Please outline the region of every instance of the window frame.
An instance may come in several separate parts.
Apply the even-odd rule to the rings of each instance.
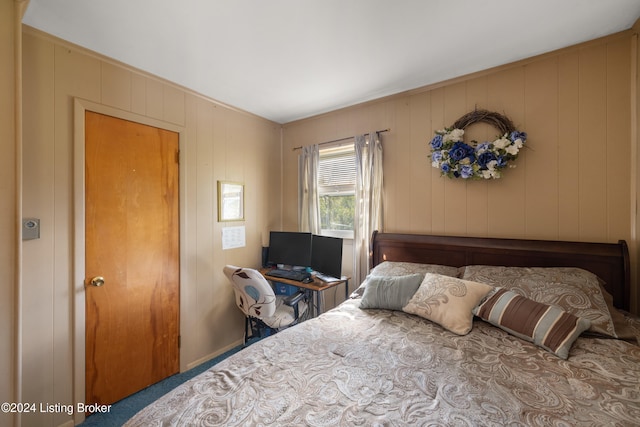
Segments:
[[[319,154],[318,175],[318,184],[317,182],[318,198],[320,199],[324,196],[352,196],[354,200],[353,213],[353,228],[345,230],[328,228],[323,229],[321,219],[321,234],[325,236],[336,237],[347,239],[354,239],[355,217],[356,170],[355,155],[355,140],[350,142],[343,142],[339,144],[335,144],[324,148],[320,148]],[[353,161],[353,169],[344,174],[338,175],[331,175],[344,183],[329,185],[323,185],[322,180],[322,166],[323,160],[327,161],[331,157],[343,160],[352,157]],[[346,184],[343,182],[350,179],[350,183]],[[322,218],[322,212],[319,212],[320,217]],[[319,204],[318,208],[321,209]]]

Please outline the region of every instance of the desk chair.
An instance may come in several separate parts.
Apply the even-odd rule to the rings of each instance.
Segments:
[[[250,328],[252,337],[256,336],[263,337],[264,333],[271,334],[295,324],[303,317],[308,307],[304,291],[300,291],[290,296],[276,295],[269,283],[258,270],[228,265],[223,268],[224,273],[233,284],[237,306],[245,315],[245,328],[244,343],[246,344]]]

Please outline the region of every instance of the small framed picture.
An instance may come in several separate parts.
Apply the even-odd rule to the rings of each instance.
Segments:
[[[217,185],[218,195],[218,221],[240,221],[244,220],[244,187],[243,183],[224,181],[218,181]]]

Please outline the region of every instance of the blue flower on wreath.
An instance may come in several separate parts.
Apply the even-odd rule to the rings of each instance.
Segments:
[[[432,154],[432,162],[435,163],[439,163],[442,159],[443,155],[441,151],[434,151]]]
[[[456,142],[451,148],[449,152],[449,156],[454,162],[459,162],[467,157],[471,162],[475,161],[475,156],[474,152],[475,152],[474,148],[463,142]]]
[[[491,149],[491,143],[487,141],[477,145],[476,150],[477,153],[482,153],[486,151]]]
[[[513,142],[514,142],[519,139],[523,142],[526,141],[527,137],[527,133],[526,132],[516,131],[512,131],[509,137],[509,139]]]
[[[430,144],[432,149],[435,150],[439,150],[442,148],[443,144],[443,139],[442,135],[438,134],[431,140]]]
[[[467,179],[473,177],[474,173],[473,168],[471,165],[463,165],[460,170],[460,176],[465,179]]]
[[[485,151],[483,152],[477,156],[477,162],[481,170],[482,169],[488,169],[489,165],[490,162],[498,160],[494,152],[489,151]]]

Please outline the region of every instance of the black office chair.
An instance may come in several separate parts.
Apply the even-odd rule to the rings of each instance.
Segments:
[[[301,290],[290,296],[276,295],[269,283],[258,270],[228,265],[223,268],[225,274],[233,284],[237,306],[245,315],[245,330],[244,341],[245,345],[251,330],[251,337],[261,337],[275,333],[283,329],[294,325],[303,320],[308,308],[306,292]]]

